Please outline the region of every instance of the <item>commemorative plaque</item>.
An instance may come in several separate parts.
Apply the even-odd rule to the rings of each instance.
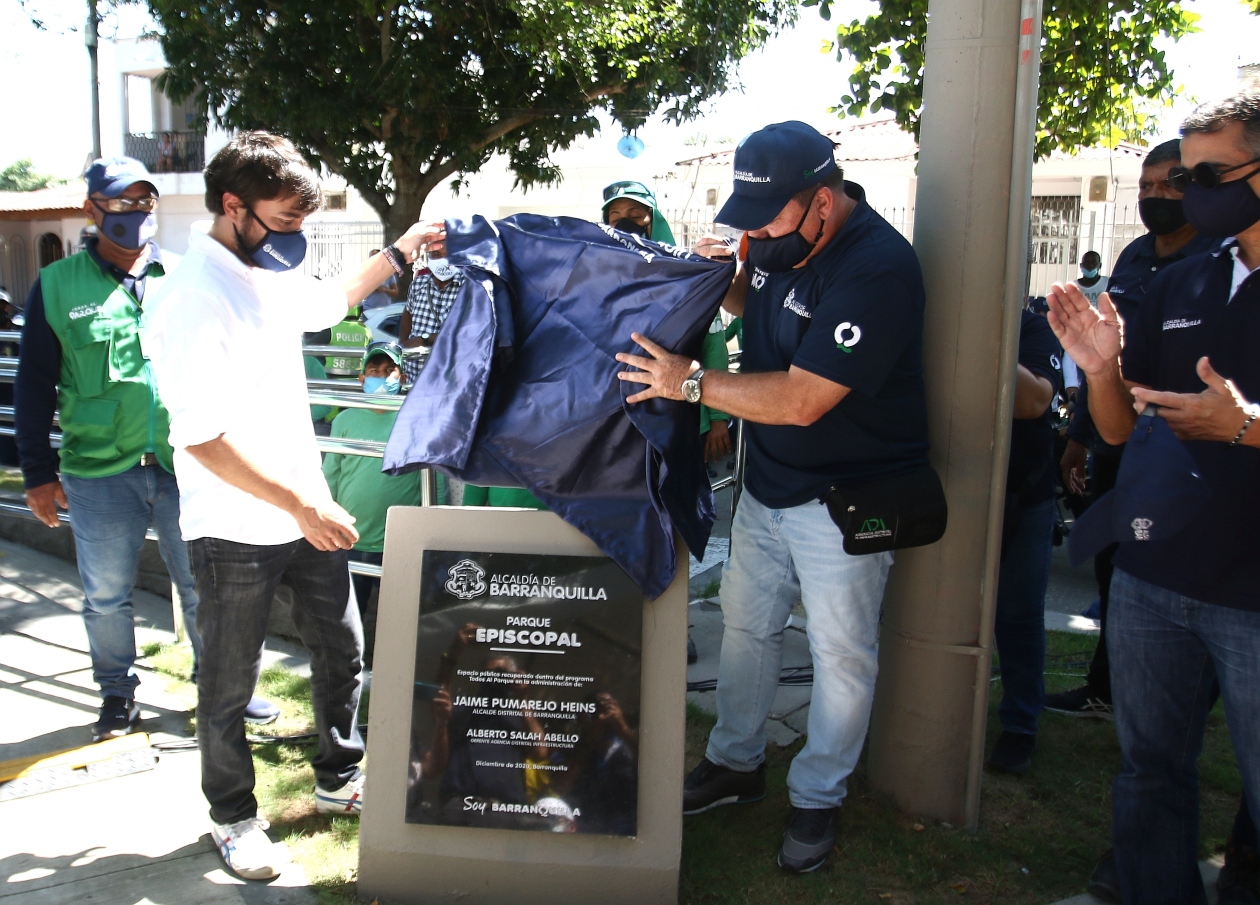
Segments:
[[[405,905],[502,905],[676,905],[681,848],[687,611],[687,551],[679,544],[675,580],[661,597],[648,600],[621,569],[578,530],[550,512],[493,508],[393,507],[387,518],[373,676],[367,770],[371,777],[360,821],[358,895]]]
[[[424,552],[417,632],[406,816],[407,823],[631,836],[637,831],[639,701],[643,598],[640,590],[616,564],[604,557],[429,550]]]

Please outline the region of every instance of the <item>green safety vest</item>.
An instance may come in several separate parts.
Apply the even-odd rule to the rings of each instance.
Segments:
[[[370,337],[366,327],[354,320],[344,320],[332,328],[329,345],[352,347],[362,351],[369,345]],[[326,359],[325,366],[329,376],[357,376],[362,371],[363,361],[361,355],[353,357],[330,357]]]
[[[157,397],[151,366],[141,350],[139,334],[141,309],[133,295],[105,273],[86,250],[45,267],[39,274],[47,321],[60,342],[62,359],[58,390],[59,418],[63,439],[60,452],[61,472],[80,477],[102,477],[120,473],[136,465],[145,452],[155,452],[161,466],[173,473],[172,449],[168,441],[169,415]],[[153,264],[146,279],[146,293],[156,292],[165,276],[160,264]]]

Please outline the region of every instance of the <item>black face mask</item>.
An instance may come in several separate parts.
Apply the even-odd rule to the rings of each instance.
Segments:
[[[1193,183],[1187,186],[1183,201],[1186,218],[1199,233],[1212,238],[1226,238],[1236,236],[1260,221],[1260,199],[1251,188],[1248,179],[1244,177],[1209,189]]]
[[[610,225],[615,229],[640,236],[644,238],[650,238],[649,231],[649,227],[641,224],[627,217],[623,217]]]
[[[1182,201],[1178,199],[1151,197],[1138,200],[1140,218],[1149,231],[1159,236],[1171,234],[1181,228],[1187,221]]]
[[[788,272],[806,259],[821,237],[824,228],[821,223],[818,234],[813,242],[808,241],[801,235],[800,230],[809,214],[814,200],[812,197],[801,219],[791,233],[778,237],[756,239],[748,238],[747,263],[768,273]]]

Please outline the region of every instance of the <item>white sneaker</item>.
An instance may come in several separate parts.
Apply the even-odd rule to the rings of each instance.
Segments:
[[[284,845],[272,842],[266,834],[269,824],[265,819],[255,817],[233,824],[214,825],[212,834],[221,856],[229,868],[244,879],[263,880],[276,877],[289,862],[287,851]]]
[[[349,781],[336,791],[328,791],[316,786],[315,791],[316,807],[318,812],[346,816],[356,816],[360,814],[362,807],[365,778],[365,774],[361,771],[356,778]]]

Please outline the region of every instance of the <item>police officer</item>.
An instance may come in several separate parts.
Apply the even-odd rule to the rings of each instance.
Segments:
[[[1102,440],[1123,443],[1135,424],[1135,411],[1153,403],[1192,456],[1198,474],[1212,492],[1203,512],[1169,540],[1143,540],[1141,531],[1119,544],[1111,586],[1108,640],[1116,727],[1123,760],[1113,791],[1113,838],[1120,895],[1125,903],[1152,905],[1205,901],[1197,864],[1198,820],[1196,761],[1215,678],[1220,688],[1249,807],[1254,814],[1260,802],[1260,687],[1260,596],[1253,573],[1260,549],[1254,518],[1260,509],[1260,407],[1260,365],[1254,352],[1260,343],[1260,89],[1249,88],[1226,100],[1201,107],[1182,124],[1181,165],[1169,171],[1170,187],[1182,192],[1186,219],[1201,235],[1233,239],[1217,251],[1191,256],[1164,269],[1123,331],[1115,305],[1105,293],[1095,310],[1074,285],[1052,289],[1049,320],[1063,345],[1086,374],[1090,384],[1089,409]]]
[[[1144,160],[1139,181],[1139,214],[1148,232],[1129,243],[1121,253],[1106,286],[1118,314],[1127,323],[1133,323],[1148,291],[1158,274],[1173,263],[1217,247],[1221,240],[1199,234],[1187,220],[1182,205],[1182,194],[1168,182],[1169,169],[1181,163],[1180,140],[1174,139],[1154,147]],[[1045,696],[1045,708],[1074,716],[1112,717],[1111,687],[1106,645],[1107,617],[1113,557],[1116,549],[1114,544],[1093,557],[1100,604],[1100,635],[1084,686]],[[1092,455],[1090,491],[1094,500],[1114,487],[1124,444],[1112,447],[1098,436],[1088,409],[1088,383],[1081,388],[1068,434],[1069,440],[1060,464],[1065,488],[1072,492],[1081,492],[1085,485],[1086,454]]]
[[[146,530],[152,525],[159,535],[159,548],[179,597],[196,664],[200,649],[195,616],[198,601],[185,546],[180,536],[178,494],[167,437],[169,418],[154,390],[153,378],[137,338],[144,300],[162,281],[177,258],[155,244],[158,193],[142,164],[128,157],[98,160],[88,169],[85,214],[96,226],[97,238],[88,238],[86,250],[45,267],[29,292],[15,394],[16,434],[29,507],[44,524],[58,527],[57,507],[70,510],[79,571],[85,594],[83,610],[94,677],[104,701],[92,729],[94,742],[131,732],[140,717],[134,694],[139,682],[134,666],[136,654],[131,594]],[[59,463],[48,439],[55,409],[59,409],[62,438]]]
[[[764,723],[777,691],[784,624],[798,596],[806,608],[815,679],[806,745],[794,760],[787,779],[792,811],[777,860],[785,870],[803,872],[820,868],[834,845],[836,816],[867,731],[876,676],[878,620],[892,553],[848,555],[839,530],[818,500],[834,485],[900,476],[927,465],[928,438],[921,361],[924,291],[917,258],[907,241],[869,207],[861,187],[844,179],[830,141],[803,122],[768,125],[744,139],[735,152],[733,193],[716,220],[747,231],[747,260],[739,265],[723,306],[744,318],[744,355],[740,374],[705,370],[636,334],[647,356],[619,354],[617,359],[636,368],[619,377],[648,387],[629,397],[631,404],[655,397],[702,402],[746,420],[748,435],[746,488],[732,526],[731,555],[722,575],[721,602],[725,624],[717,690],[718,718],[704,758],[685,780],[684,811],[691,815],[724,804],[757,800],[765,795]],[[712,255],[729,248],[717,238],[700,242],[698,250]]]

